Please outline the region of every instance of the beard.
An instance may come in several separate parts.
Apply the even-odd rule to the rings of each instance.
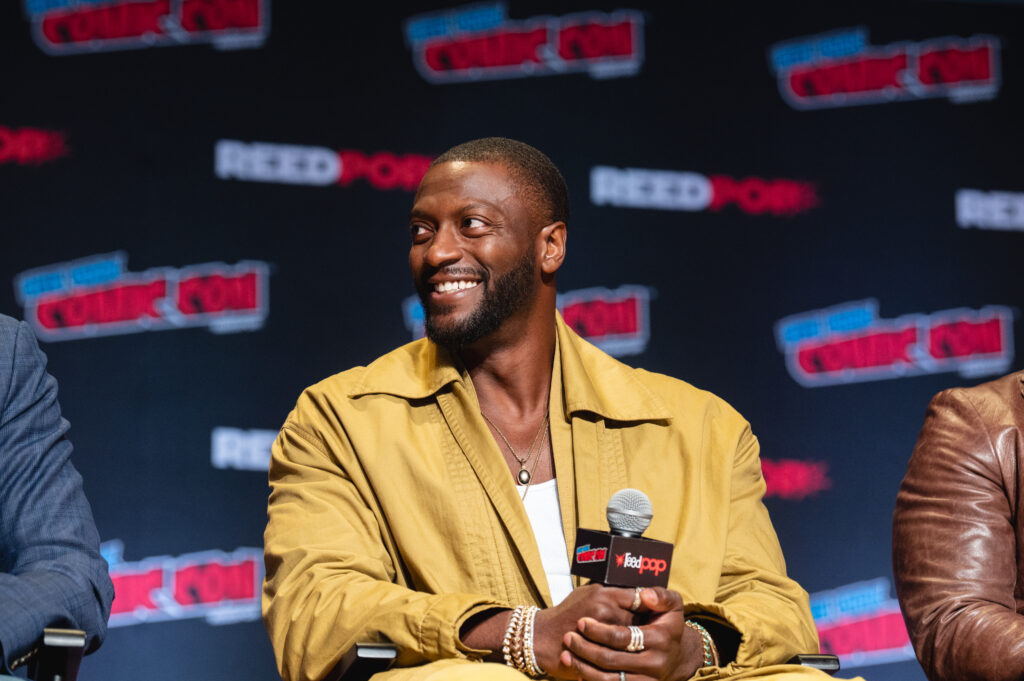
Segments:
[[[417,284],[417,290],[424,309],[426,336],[434,342],[457,352],[492,334],[510,317],[520,309],[531,299],[536,288],[534,254],[528,250],[522,260],[510,271],[492,280],[483,272],[455,267],[444,270],[453,275],[471,273],[478,276],[483,275],[480,285],[484,289],[479,303],[466,318],[440,324],[430,309],[429,296],[434,287],[426,282],[437,270],[424,272]],[[441,306],[434,312],[443,314],[452,310],[451,306]]]

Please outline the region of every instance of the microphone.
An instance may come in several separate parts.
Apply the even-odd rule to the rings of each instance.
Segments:
[[[667,586],[671,564],[673,545],[667,542],[641,537],[653,518],[652,504],[646,494],[639,490],[627,488],[614,493],[607,507],[607,516],[610,532],[579,528],[576,538],[571,574],[609,585],[629,587]]]
[[[607,505],[606,516],[612,533],[619,536],[640,537],[649,525],[653,516],[653,507],[648,497],[640,490],[625,488],[614,494]]]

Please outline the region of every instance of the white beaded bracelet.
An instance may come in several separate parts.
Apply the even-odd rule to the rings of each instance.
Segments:
[[[540,677],[545,674],[544,670],[540,667],[536,659],[534,644],[534,628],[535,618],[539,608],[535,606],[530,606],[526,618],[523,640],[526,653],[526,668],[525,673],[533,677]]]

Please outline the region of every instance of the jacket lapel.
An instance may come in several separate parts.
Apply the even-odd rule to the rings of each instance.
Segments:
[[[473,469],[510,537],[512,545],[527,572],[527,583],[539,601],[551,605],[551,599],[543,566],[530,522],[511,477],[506,463],[480,414],[478,402],[470,380],[454,382],[450,391],[443,391],[437,394],[437,402],[452,433]]]
[[[672,419],[671,412],[663,402],[635,378],[633,369],[615,360],[582,339],[571,330],[558,314],[557,323],[565,407],[572,424],[576,498],[579,527],[602,530],[608,530],[606,514],[607,503],[614,493],[629,485],[621,432],[631,422]]]
[[[362,383],[350,393],[350,397],[373,393],[385,393],[416,400],[434,398],[451,433],[473,470],[508,534],[518,559],[526,568],[525,581],[536,600],[549,605],[551,600],[544,571],[530,522],[503,457],[480,414],[479,405],[470,377],[455,361],[450,352],[425,339],[407,345],[377,360],[368,367]],[[518,566],[507,566],[502,569],[519,571]]]

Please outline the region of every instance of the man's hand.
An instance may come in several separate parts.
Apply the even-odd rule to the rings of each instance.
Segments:
[[[563,639],[570,632],[576,631],[580,621],[587,618],[612,625],[626,626],[634,623],[635,613],[629,610],[634,598],[635,591],[630,588],[607,587],[599,584],[588,584],[572,591],[558,606],[538,611],[534,623],[534,651],[538,663],[547,675],[559,678],[575,679],[579,676],[574,667],[561,664],[560,657],[564,650]],[[502,661],[502,640],[510,618],[510,610],[485,611],[466,623],[461,633],[462,640],[468,647],[492,651],[487,660]]]
[[[641,626],[644,636],[644,651],[627,653],[626,648],[631,639],[629,622],[614,622],[596,617],[587,616],[579,620],[575,631],[564,634],[562,642],[564,649],[559,659],[559,671],[569,669],[571,677],[591,681],[620,681],[620,671],[626,672],[628,681],[676,681],[690,678],[703,663],[701,636],[690,627],[685,626],[682,597],[677,592],[658,587],[642,589],[640,614],[648,613],[645,625]]]
[[[625,627],[634,623],[635,613],[628,609],[634,600],[635,590],[631,588],[610,587],[598,584],[588,584],[574,590],[557,606],[539,611],[535,619],[534,647],[536,659],[547,675],[559,678],[577,679],[580,674],[572,664],[566,664],[563,658],[565,651],[563,644],[569,634],[578,630],[580,622],[588,620],[629,631]]]

